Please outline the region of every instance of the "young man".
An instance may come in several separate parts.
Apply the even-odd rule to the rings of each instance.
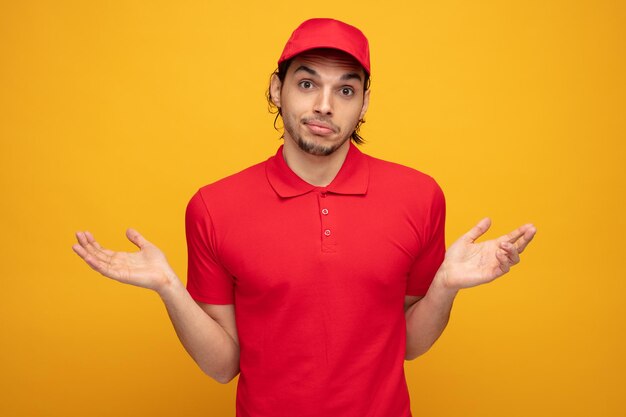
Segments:
[[[191,198],[185,215],[189,260],[187,289],[182,285],[160,251],[133,229],[126,236],[141,249],[136,253],[120,253],[101,248],[88,232],[79,232],[74,250],[94,269],[113,279],[155,290],[162,298],[182,344],[205,373],[224,384],[239,374],[236,415],[243,417],[288,416],[358,416],[405,417],[411,415],[402,363],[426,352],[445,328],[456,293],[461,289],[488,282],[507,272],[536,233],[529,224],[495,240],[474,243],[490,226],[486,218],[445,251],[444,240],[445,205],[442,191],[431,177],[409,168],[372,158],[360,152],[350,139],[360,142],[357,129],[368,108],[370,64],[367,39],[358,29],[333,19],[312,19],[299,26],[288,41],[270,85],[269,98],[276,107],[284,123],[284,143],[270,159],[201,189]]]

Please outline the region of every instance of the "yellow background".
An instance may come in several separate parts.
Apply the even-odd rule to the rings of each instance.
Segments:
[[[223,386],[202,375],[180,345],[158,297],[146,290],[122,286],[91,271],[71,250],[75,231],[88,229],[108,248],[131,250],[123,231],[132,226],[163,249],[180,277],[185,278],[184,208],[197,188],[273,155],[279,143],[263,94],[287,36],[304,18],[333,16],[360,27],[372,42],[372,104],[362,131],[368,154],[408,165],[433,175],[445,190],[448,206],[447,238],[449,243],[487,214],[493,218],[492,238],[530,220],[538,226],[538,235],[513,273],[489,285],[464,291],[457,297],[450,326],[432,350],[406,366],[414,416],[623,416],[625,384],[624,283],[626,91],[626,8],[621,1],[376,1],[342,2],[112,1],[2,1],[0,8],[0,165],[1,169],[0,416],[234,416],[235,381]]]

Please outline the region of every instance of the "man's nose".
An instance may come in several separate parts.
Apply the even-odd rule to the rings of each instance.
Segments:
[[[333,111],[333,102],[332,92],[328,89],[321,89],[318,94],[316,99],[314,111],[318,114],[331,115]]]

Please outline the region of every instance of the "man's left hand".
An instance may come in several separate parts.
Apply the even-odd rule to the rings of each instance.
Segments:
[[[492,240],[476,243],[477,239],[489,229],[491,222],[490,218],[485,218],[448,248],[440,273],[443,272],[443,284],[447,289],[454,290],[471,287],[490,282],[503,275],[509,271],[511,267],[520,261],[520,255],[533,238],[537,229],[531,224],[524,225],[508,234]]]

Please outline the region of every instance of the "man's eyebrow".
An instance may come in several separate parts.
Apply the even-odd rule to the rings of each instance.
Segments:
[[[316,76],[318,75],[316,71],[304,65],[300,65],[294,72],[294,74],[300,71],[304,71],[310,74],[311,75]]]
[[[351,72],[353,73],[347,73],[343,75],[342,75],[340,79],[346,81],[344,80],[356,79],[360,81],[362,81],[362,77],[357,73],[355,72]]]
[[[353,79],[355,79],[362,82],[362,78],[358,73],[354,72],[350,72],[350,73],[343,74],[340,78],[340,80],[345,81]],[[294,74],[300,71],[303,71],[308,73],[313,76],[318,76],[317,72],[311,68],[304,65],[300,65],[294,72]]]

